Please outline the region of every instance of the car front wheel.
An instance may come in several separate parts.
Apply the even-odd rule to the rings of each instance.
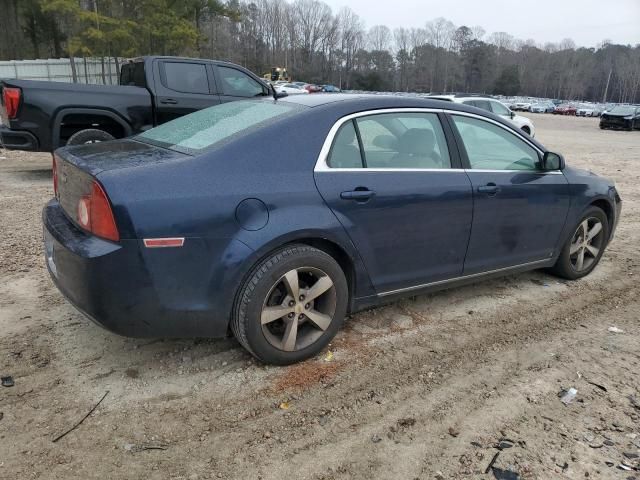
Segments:
[[[576,227],[573,234],[566,242],[556,263],[552,268],[553,273],[561,277],[573,280],[581,278],[587,275],[594,269],[601,259],[609,237],[609,227],[607,217],[603,210],[597,207],[590,207],[585,213]]]
[[[347,311],[348,299],[348,286],[345,275],[338,263],[327,253],[307,245],[297,244],[288,246],[271,254],[254,268],[240,289],[236,302],[231,323],[232,330],[239,343],[258,359],[266,363],[284,365],[293,363],[312,357],[321,351],[335,335],[342,324]]]

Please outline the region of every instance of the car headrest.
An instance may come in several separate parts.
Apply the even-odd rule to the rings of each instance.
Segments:
[[[398,152],[403,154],[422,155],[426,155],[433,152],[435,145],[435,137],[432,131],[428,129],[423,129],[413,128],[406,131],[400,138],[398,142]]]

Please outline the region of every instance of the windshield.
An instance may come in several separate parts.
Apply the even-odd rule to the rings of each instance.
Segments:
[[[628,105],[620,105],[613,107],[608,113],[630,115],[631,115],[635,113],[635,111],[636,107]]]
[[[241,133],[245,133],[269,122],[273,122],[281,117],[304,108],[298,105],[265,101],[236,101],[218,105],[187,115],[144,132],[136,137],[140,141],[157,145],[184,153],[193,154],[209,149],[226,140]]]

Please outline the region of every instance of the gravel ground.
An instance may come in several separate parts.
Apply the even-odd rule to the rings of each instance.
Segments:
[[[640,471],[624,471],[619,464],[637,467],[640,450],[640,257],[640,133],[599,131],[596,119],[532,115],[540,140],[550,148],[564,153],[569,163],[615,179],[624,202],[622,222],[599,267],[586,279],[567,283],[540,270],[410,299],[353,316],[326,352],[316,359],[286,368],[263,366],[248,356],[234,340],[136,340],[117,337],[93,325],[66,302],[50,282],[41,253],[40,207],[52,196],[50,155],[0,152],[0,248],[0,374],[14,376],[15,387],[0,387],[0,478],[227,479],[373,479],[495,478],[484,472],[497,451],[496,469],[515,472],[523,479],[640,479]],[[77,423],[108,392],[102,404],[75,430],[54,444],[53,439]],[[572,386],[578,390],[574,401],[564,406],[557,393]],[[623,330],[622,334],[607,331],[611,325]]]

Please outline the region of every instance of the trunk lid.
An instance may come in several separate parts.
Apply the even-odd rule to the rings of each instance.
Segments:
[[[185,154],[131,140],[112,141],[58,149],[54,155],[54,181],[57,185],[56,192],[56,198],[67,215],[75,224],[80,225],[78,218],[78,206],[81,199],[90,194],[94,182],[102,172],[155,165],[160,163],[187,158]]]

